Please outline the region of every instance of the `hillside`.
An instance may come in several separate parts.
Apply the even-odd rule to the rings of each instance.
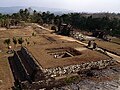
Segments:
[[[40,7],[36,7],[32,6],[32,8],[31,6],[32,10],[35,10],[43,12],[49,11],[56,14],[60,14],[73,12],[74,11],[64,9],[54,8]],[[30,7],[22,6],[14,6],[12,7],[0,7],[0,13],[6,14],[10,14],[15,13],[19,11],[21,9],[29,8]]]

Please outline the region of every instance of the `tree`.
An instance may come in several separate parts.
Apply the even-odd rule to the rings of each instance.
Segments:
[[[43,21],[40,13],[37,13],[35,10],[33,15],[31,15],[30,19],[31,17],[31,22],[40,24],[41,26],[43,23]]]
[[[22,9],[21,8],[19,12],[21,19],[22,20],[26,22],[27,22],[30,16],[29,10],[27,9],[24,10]]]
[[[17,40],[14,36],[13,39],[14,47],[16,47],[17,41]]]
[[[7,44],[8,49],[9,47],[9,45],[11,41],[9,40],[11,39],[6,39],[5,41],[4,39],[4,44]]]
[[[54,20],[55,16],[53,13],[49,15],[49,24],[54,24]]]
[[[59,25],[60,21],[60,16],[58,14],[54,19],[54,23],[57,27]]]
[[[7,30],[9,27],[10,29],[10,19],[9,18],[5,20]]]
[[[22,38],[22,37],[18,39],[18,43],[21,44],[21,47],[24,41]]]

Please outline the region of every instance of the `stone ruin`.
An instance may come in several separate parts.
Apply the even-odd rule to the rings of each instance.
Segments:
[[[50,86],[54,86],[55,84],[55,79],[53,78],[69,74],[78,73],[80,71],[88,70],[93,69],[102,69],[110,65],[112,65],[116,63],[115,60],[111,59],[111,58],[107,60],[102,60],[93,62],[93,61],[85,63],[83,63],[75,65],[71,65],[62,67],[46,68],[42,68],[42,67],[37,61],[33,55],[26,49],[28,48],[22,47],[20,51],[15,51],[14,54],[14,62],[13,60],[14,69],[13,67],[15,81],[18,82],[18,83],[22,89],[36,89],[45,88]]]
[[[46,52],[51,55],[55,58],[57,59],[58,58],[64,58],[77,56],[82,54],[78,51],[70,47],[59,47],[61,48],[57,48],[45,49],[49,52]]]

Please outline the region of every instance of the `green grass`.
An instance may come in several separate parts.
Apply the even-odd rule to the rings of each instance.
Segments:
[[[65,83],[68,84],[75,82],[79,80],[79,77],[77,76],[72,76],[74,77],[69,77],[65,78]]]

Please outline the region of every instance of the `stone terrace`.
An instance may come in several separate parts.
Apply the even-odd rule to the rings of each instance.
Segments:
[[[27,47],[28,52],[32,54],[35,58],[39,64],[40,65],[45,69],[50,68],[58,67],[62,67],[72,65],[78,64],[85,63],[93,61],[107,60],[110,59],[109,57],[103,54],[99,53],[98,52],[87,49],[84,49],[80,51],[75,50],[75,48],[84,48],[83,46],[75,42],[70,42],[68,43],[55,44],[51,44],[47,45],[49,44],[38,46],[40,45],[36,45],[31,47]],[[77,55],[64,58],[55,58],[55,54],[60,53],[64,53],[66,50],[67,52],[66,48],[72,48],[72,49],[76,51],[74,52],[78,52],[81,53]],[[68,49],[68,52],[71,53],[73,52],[70,52]]]

